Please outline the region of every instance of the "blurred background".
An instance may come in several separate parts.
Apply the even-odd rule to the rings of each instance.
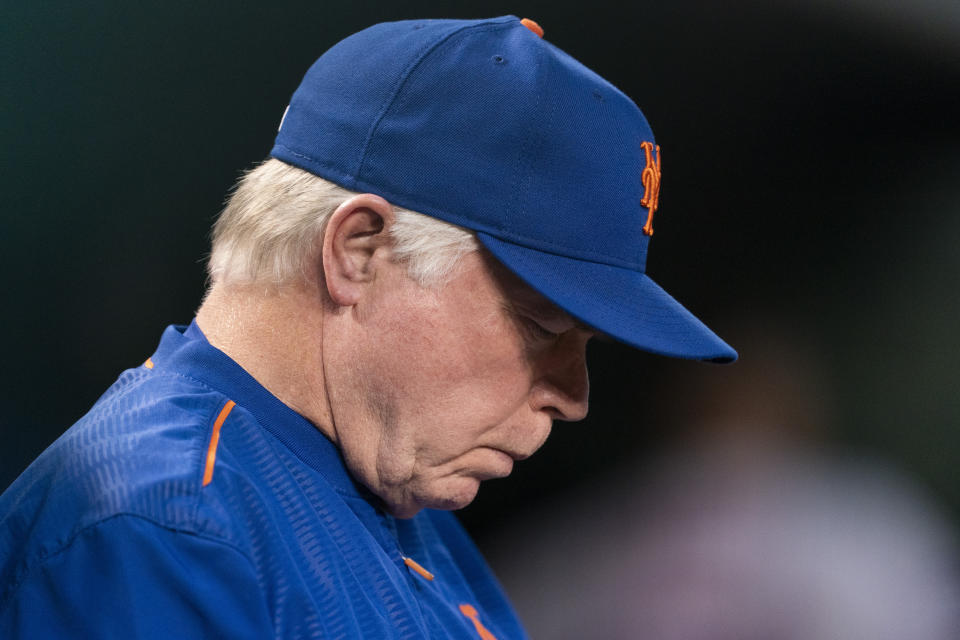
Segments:
[[[783,638],[956,638],[956,534],[960,511],[960,38],[960,3],[944,0],[675,1],[654,3],[512,2],[279,2],[268,3],[4,2],[0,31],[0,277],[3,282],[0,488],[6,487],[40,451],[83,414],[119,373],[150,356],[166,324],[188,322],[202,297],[209,226],[239,173],[265,157],[288,99],[311,61],[336,41],[376,21],[424,17],[486,17],[511,13],[539,21],[548,39],[620,87],[643,108],[663,149],[663,187],[647,272],[738,349],[741,361],[730,367],[671,361],[602,342],[591,347],[592,415],[577,425],[559,424],[543,449],[507,479],[489,482],[461,517],[500,574],[534,637]]]

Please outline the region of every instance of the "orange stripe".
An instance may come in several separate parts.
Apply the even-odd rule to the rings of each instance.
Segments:
[[[428,571],[418,563],[411,558],[407,557],[403,558],[405,564],[414,571],[416,572],[426,579],[431,581],[434,579],[434,575]]]
[[[220,412],[214,424],[213,431],[207,453],[205,470],[202,485],[207,486],[212,480],[221,426],[235,405],[235,401],[229,400],[224,406]]]
[[[461,604],[459,607],[460,612],[467,617],[473,622],[475,629],[482,640],[498,640],[479,620],[479,614],[473,606],[468,604]]]
[[[154,364],[151,358],[149,358],[144,362],[144,366],[149,369],[153,369],[154,368]]]

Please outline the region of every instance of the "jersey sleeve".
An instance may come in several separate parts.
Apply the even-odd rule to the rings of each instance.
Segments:
[[[13,590],[8,602],[0,604],[0,637],[14,639],[67,638],[123,638],[127,640],[146,638],[268,638],[274,636],[269,613],[252,564],[244,554],[226,543],[187,532],[173,530],[133,515],[116,516],[84,529],[60,549],[51,550],[49,556],[30,567]]]

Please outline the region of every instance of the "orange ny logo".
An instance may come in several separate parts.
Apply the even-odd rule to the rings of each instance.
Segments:
[[[661,177],[660,146],[656,145],[656,161],[653,157],[654,146],[652,142],[645,141],[640,144],[645,153],[646,164],[641,176],[644,189],[644,195],[641,201],[641,206],[648,208],[648,216],[642,231],[649,236],[653,235],[652,219],[654,213],[658,207],[659,194]]]

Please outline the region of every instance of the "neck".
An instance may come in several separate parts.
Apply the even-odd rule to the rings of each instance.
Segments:
[[[323,303],[320,296],[304,287],[268,288],[256,285],[227,287],[218,284],[213,286],[197,313],[197,323],[210,343],[230,357],[282,402],[306,418],[336,444],[337,438],[332,423],[322,365]]]

